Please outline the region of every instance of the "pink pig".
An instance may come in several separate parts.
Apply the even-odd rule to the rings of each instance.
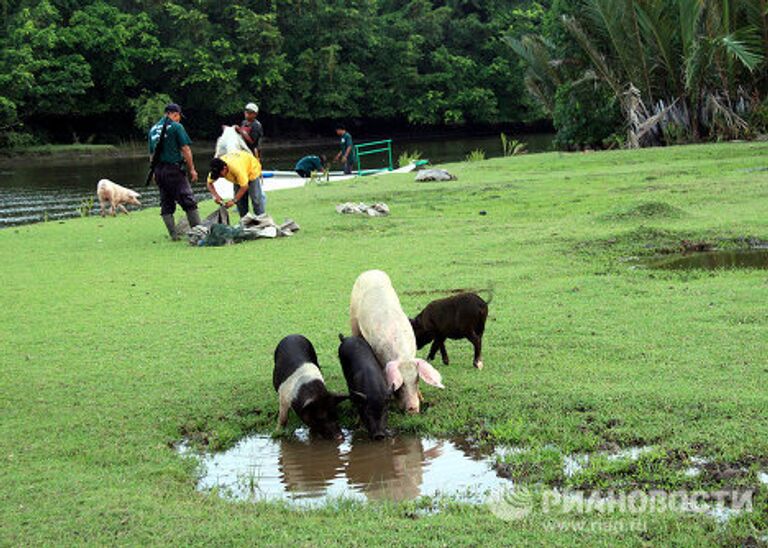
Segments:
[[[105,206],[108,202],[111,205],[110,210],[110,215],[115,216],[118,208],[128,215],[128,211],[123,204],[141,205],[139,200],[140,194],[137,192],[117,184],[107,179],[101,179],[97,185],[97,196],[99,201],[101,217],[105,215]]]
[[[352,289],[350,309],[351,334],[363,337],[371,346],[379,362],[383,365],[387,385],[392,386],[396,393],[400,407],[407,412],[413,414],[418,413],[420,409],[421,394],[418,388],[418,380],[420,376],[426,383],[439,388],[444,388],[440,374],[432,365],[421,359],[416,358],[416,340],[408,318],[401,308],[399,299],[387,274],[379,269],[363,272],[357,279]]]

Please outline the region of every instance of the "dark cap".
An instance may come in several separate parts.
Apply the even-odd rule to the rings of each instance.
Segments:
[[[209,179],[214,180],[218,179],[221,175],[221,171],[226,167],[226,163],[219,158],[213,158],[210,163],[210,168]]]
[[[181,114],[182,111],[180,105],[179,105],[175,103],[171,103],[167,105],[166,104],[165,111],[166,113],[175,112],[177,112]]]

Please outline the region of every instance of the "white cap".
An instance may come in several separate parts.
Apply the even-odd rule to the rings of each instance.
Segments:
[[[251,102],[247,104],[246,104],[244,108],[244,110],[249,111],[253,111],[251,112],[257,113],[259,112],[259,108],[257,104]]]

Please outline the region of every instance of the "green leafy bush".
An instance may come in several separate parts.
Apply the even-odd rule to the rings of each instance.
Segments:
[[[501,133],[500,136],[503,155],[506,157],[519,155],[527,153],[527,147],[526,143],[515,139],[510,139],[505,133]]]
[[[164,93],[150,94],[145,93],[135,100],[130,102],[135,111],[134,123],[137,128],[142,131],[146,131],[161,118],[164,112],[164,107],[171,102],[170,96]]]
[[[556,92],[553,116],[553,122],[557,132],[555,143],[556,148],[571,150],[576,150],[588,147],[600,148],[605,140],[622,127],[620,110],[611,95],[602,87],[589,84],[574,84],[568,83],[560,86]]]
[[[466,162],[473,162],[482,161],[486,159],[486,154],[484,150],[480,149],[475,149],[466,155]]]
[[[0,133],[0,148],[9,148],[9,149],[30,147],[39,144],[38,139],[30,133],[22,131],[9,131],[4,133]]]
[[[422,158],[422,152],[418,151],[406,151],[399,155],[398,160],[398,166],[403,167],[408,165]]]

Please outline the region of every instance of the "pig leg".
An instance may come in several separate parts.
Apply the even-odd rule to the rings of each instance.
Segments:
[[[441,342],[440,347],[440,351],[442,360],[444,364],[445,365],[449,365],[449,359],[447,353],[447,351],[445,345],[445,340],[444,338]]]
[[[123,204],[119,204],[118,207],[119,209],[127,215],[129,213],[127,209],[125,208]]]
[[[279,407],[278,428],[283,428],[286,426],[288,419],[288,415],[290,408],[290,403],[286,401],[282,398],[280,398]]]
[[[100,199],[99,200],[100,210],[100,214],[103,218],[106,214],[105,201]]]
[[[449,364],[447,353],[444,346],[445,338],[436,337],[431,346],[429,354],[427,359],[432,362],[439,348],[441,354],[442,360],[445,365]]]
[[[474,347],[474,356],[473,365],[478,369],[482,369],[483,365],[481,353],[482,349],[482,338],[472,331],[470,335],[467,337]]]

